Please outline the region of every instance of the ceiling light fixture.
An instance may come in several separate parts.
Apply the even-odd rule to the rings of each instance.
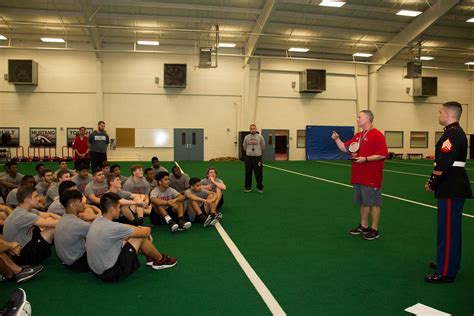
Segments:
[[[41,41],[49,43],[65,43],[65,40],[62,38],[50,38],[45,37],[41,38]]]
[[[228,43],[220,42],[217,47],[222,48],[232,48],[236,47],[236,44],[234,43]]]
[[[420,60],[430,61],[428,60],[433,60],[434,58],[435,57],[427,56],[422,56],[421,55]]]
[[[7,40],[7,36],[6,38],[5,36],[0,34],[0,40]]]
[[[466,62],[465,65],[472,66],[474,65],[474,62]]]
[[[474,23],[474,18],[471,18],[467,20],[465,21],[469,23]]]
[[[404,16],[415,17],[423,13],[419,11],[407,10],[402,10],[398,12],[397,11],[396,15]]]
[[[367,53],[355,53],[351,56],[356,57],[363,57],[367,58],[373,56],[373,54]]]
[[[322,0],[319,5],[319,6],[334,7],[341,7],[347,2],[340,1]]]
[[[141,40],[137,41],[137,44],[140,45],[157,46],[159,46],[159,42],[157,41],[150,41],[144,40]]]
[[[309,50],[309,48],[300,48],[292,47],[294,48],[289,48],[288,51],[291,52],[308,52]]]

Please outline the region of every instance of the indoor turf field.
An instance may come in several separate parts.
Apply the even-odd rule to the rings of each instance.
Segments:
[[[463,253],[461,269],[455,284],[427,284],[422,278],[431,272],[427,264],[435,258],[436,244],[436,219],[435,200],[432,194],[424,192],[423,186],[431,171],[432,162],[423,160],[386,161],[383,190],[385,194],[380,226],[381,237],[374,241],[366,241],[348,234],[348,230],[358,225],[359,210],[352,202],[352,189],[348,186],[350,175],[349,161],[308,162],[267,162],[264,169],[264,194],[243,192],[243,163],[180,162],[182,169],[191,176],[203,177],[207,167],[214,165],[227,185],[222,226],[271,293],[283,311],[290,315],[405,315],[404,309],[418,302],[454,315],[474,315],[474,204],[472,200],[466,202],[463,219]],[[196,224],[189,231],[173,233],[163,226],[153,228],[154,241],[162,251],[178,258],[178,264],[175,268],[157,272],[143,264],[135,274],[121,283],[107,284],[97,279],[91,274],[76,274],[64,268],[54,253],[45,263],[45,270],[34,279],[22,285],[26,291],[35,315],[128,315],[169,314],[192,315],[266,315],[272,313],[242,270],[215,228],[203,228]],[[0,301],[4,302],[17,285],[9,282],[1,282]],[[34,163],[21,163],[18,170],[25,175],[34,171]],[[468,162],[467,168],[472,183],[474,179],[474,162]],[[131,162],[121,163],[123,175],[128,176]],[[172,162],[163,162],[164,166],[170,170]]]

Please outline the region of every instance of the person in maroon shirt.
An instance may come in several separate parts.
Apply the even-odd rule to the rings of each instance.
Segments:
[[[357,122],[362,131],[354,135],[349,141],[343,142],[339,137],[338,133],[334,131],[331,136],[340,150],[351,154],[352,166],[352,175],[351,180],[354,190],[354,199],[356,204],[360,205],[361,219],[360,225],[354,229],[350,230],[349,234],[356,235],[362,235],[365,240],[373,240],[380,237],[378,229],[378,225],[380,217],[380,208],[382,203],[381,194],[383,175],[384,161],[388,155],[388,151],[384,135],[372,125],[374,117],[372,112],[368,110],[359,111]],[[369,229],[369,213],[372,220],[371,226]]]
[[[79,133],[75,138],[72,145],[72,149],[74,149],[75,156],[74,159],[75,163],[74,164],[76,170],[79,165],[83,165],[84,164],[88,166],[90,165],[90,158],[89,151],[88,138],[85,134],[86,130],[85,127],[80,127]]]

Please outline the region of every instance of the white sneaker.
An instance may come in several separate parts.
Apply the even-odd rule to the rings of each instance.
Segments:
[[[211,226],[214,226],[222,219],[223,215],[222,213],[218,212],[213,218],[210,223]]]

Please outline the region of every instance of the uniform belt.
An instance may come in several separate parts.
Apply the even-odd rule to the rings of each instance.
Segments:
[[[467,162],[460,161],[456,161],[451,165],[454,167],[465,167],[466,163]],[[434,163],[434,166],[436,166],[436,163]]]

